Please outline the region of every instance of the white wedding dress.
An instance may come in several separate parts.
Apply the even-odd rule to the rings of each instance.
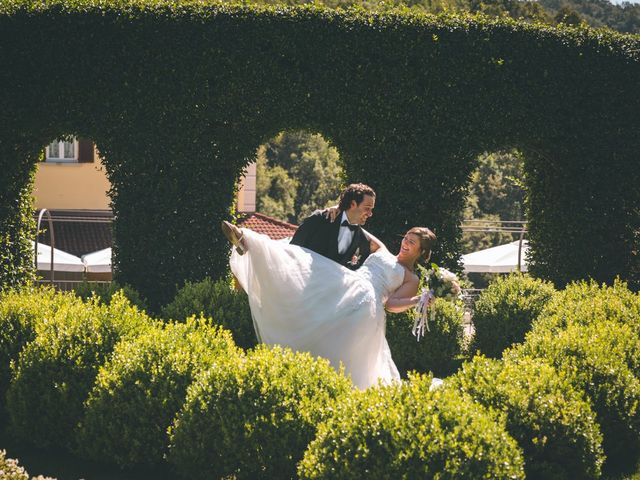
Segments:
[[[243,240],[247,251],[242,256],[233,251],[230,261],[231,269],[248,296],[256,332],[260,341],[267,344],[277,344],[328,359],[337,370],[342,364],[355,385],[362,390],[377,384],[378,380],[387,383],[400,378],[385,337],[385,316],[384,304],[391,293],[401,286],[404,276],[404,269],[390,252],[383,248],[368,257],[360,269],[352,271],[323,256],[304,248],[279,242],[244,228]]]

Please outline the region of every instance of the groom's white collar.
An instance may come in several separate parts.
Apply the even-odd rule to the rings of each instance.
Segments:
[[[357,224],[353,224],[350,222],[346,213],[346,211],[343,211],[340,221],[341,228],[343,228],[342,223],[346,220],[349,224],[354,225],[359,225]],[[345,226],[344,228],[346,228]]]

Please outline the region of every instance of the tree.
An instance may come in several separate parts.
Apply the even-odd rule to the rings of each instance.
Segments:
[[[266,147],[263,145],[259,147],[256,158],[257,165],[256,166],[257,173],[256,182],[256,206],[258,211],[264,214],[287,221],[296,215],[294,206],[296,197],[297,182],[289,176],[287,170],[278,165],[270,166],[267,161],[265,153]]]
[[[337,149],[320,135],[301,131],[283,132],[259,148],[257,156],[257,207],[260,212],[294,223],[298,223],[316,209],[336,204],[344,181],[344,176]]]
[[[565,5],[560,9],[554,17],[555,23],[562,23],[568,25],[580,25],[583,20],[579,14],[574,10],[570,7]]]
[[[520,152],[513,150],[505,152],[486,153],[480,156],[478,160],[479,165],[476,171],[472,174],[468,204],[471,209],[472,218],[477,218],[490,214],[495,214],[502,220],[522,220],[524,212],[523,208],[525,196],[524,179],[524,158]]]

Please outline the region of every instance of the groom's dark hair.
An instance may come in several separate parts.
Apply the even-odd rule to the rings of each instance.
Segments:
[[[375,197],[376,195],[373,189],[367,185],[360,183],[356,183],[354,184],[350,184],[341,194],[339,204],[339,209],[342,211],[346,211],[351,206],[351,202],[355,200],[356,204],[359,205],[363,200],[365,195]]]

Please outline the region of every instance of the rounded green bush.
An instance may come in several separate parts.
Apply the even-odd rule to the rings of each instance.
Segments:
[[[629,290],[626,283],[616,280],[612,286],[600,285],[593,281],[583,281],[570,284],[563,290],[556,293],[533,324],[532,329],[534,331],[545,329],[556,331],[566,328],[568,324],[590,325],[602,321],[612,321],[631,326],[640,336],[640,295]]]
[[[174,300],[162,309],[162,316],[166,319],[183,320],[193,315],[202,315],[213,318],[214,323],[222,325],[226,329],[230,330],[237,345],[246,349],[253,347],[257,344],[257,340],[247,296],[244,292],[232,289],[230,283],[223,279],[216,281],[207,278],[199,282],[187,282],[176,294]]]
[[[335,371],[327,361],[321,358],[313,359],[308,353],[295,353],[287,349],[259,345],[241,361],[219,362],[199,377],[189,389],[185,405],[170,430],[171,438],[169,460],[181,474],[188,478],[207,479],[231,476],[238,479],[273,478],[283,479],[295,478],[296,466],[308,444],[314,437],[317,424],[332,413],[335,399],[348,393],[352,385],[348,378]]]
[[[97,460],[108,460],[121,466],[154,465],[161,463],[168,446],[167,430],[185,400],[187,389],[197,374],[212,365],[221,356],[231,359],[241,356],[241,350],[236,347],[229,332],[218,326],[212,326],[207,319],[190,317],[185,323],[158,324],[134,339],[121,342],[116,346],[112,357],[100,370],[85,406],[85,414],[79,430],[79,442],[82,453]]]
[[[299,467],[299,476],[303,479],[418,479],[422,478],[455,479],[511,479],[524,478],[523,457],[517,443],[509,436],[501,422],[496,420],[486,409],[469,398],[446,388],[431,390],[431,376],[419,376],[397,385],[354,392],[340,401],[334,415],[318,426],[317,436],[309,446]]]
[[[29,476],[23,467],[20,466],[17,460],[6,457],[6,450],[0,450],[0,477],[4,480],[29,480]]]
[[[73,431],[82,415],[84,403],[92,387],[99,368],[121,338],[137,334],[150,325],[150,319],[130,304],[122,294],[116,294],[108,306],[100,304],[97,298],[85,304],[79,299],[61,306],[48,318],[36,325],[36,338],[22,349],[13,369],[13,379],[7,394],[7,406],[12,430],[17,437],[38,447],[57,446],[73,447]]]
[[[0,478],[3,480],[30,480],[29,475],[24,467],[20,466],[18,460],[6,457],[6,450],[0,450]],[[33,477],[31,480],[54,480],[49,477],[45,477],[39,474],[37,477]]]
[[[431,308],[429,324],[429,331],[418,341],[411,333],[414,322],[411,312],[406,312],[399,314],[388,314],[387,319],[386,335],[394,361],[402,375],[412,370],[425,373],[430,372],[437,376],[442,377],[449,375],[458,368],[463,350],[464,333],[463,318],[464,312],[462,307],[443,299],[437,299]]]
[[[505,353],[505,358],[510,361],[527,356],[540,359],[552,365],[577,389],[584,392],[590,402],[603,436],[603,446],[606,457],[605,468],[625,471],[635,466],[640,459],[640,378],[634,373],[631,362],[637,363],[640,358],[640,343],[631,326],[609,321],[602,321],[591,325],[584,326],[571,322],[564,330],[554,331],[545,328],[528,334],[525,343]]]
[[[445,387],[470,396],[479,403],[504,414],[507,430],[523,450],[527,479],[546,479],[599,478],[604,459],[601,434],[590,404],[583,399],[582,392],[577,390],[551,366],[539,360],[525,357],[516,361],[507,362],[476,356],[471,362],[464,364],[462,370],[447,380]]]
[[[11,379],[11,372],[10,365],[17,359],[20,352],[26,344],[34,339],[36,334],[36,324],[48,318],[63,304],[73,301],[73,296],[57,293],[53,289],[46,287],[30,287],[20,290],[12,290],[4,292],[0,295],[0,424],[6,420],[5,398]]]
[[[74,293],[85,301],[95,295],[98,296],[103,303],[110,303],[112,298],[116,292],[122,292],[125,297],[129,300],[131,304],[136,306],[143,311],[147,308],[146,302],[138,292],[134,288],[129,285],[121,285],[115,281],[107,283],[96,283],[84,282],[74,287]]]
[[[531,329],[531,324],[540,314],[546,303],[550,301],[554,294],[555,290],[551,284],[522,274],[513,274],[503,278],[499,277],[484,290],[475,304],[473,315],[473,321],[475,332],[472,344],[471,351],[478,350],[486,356],[493,358],[500,358],[504,349],[515,343],[523,342],[526,333]]]

